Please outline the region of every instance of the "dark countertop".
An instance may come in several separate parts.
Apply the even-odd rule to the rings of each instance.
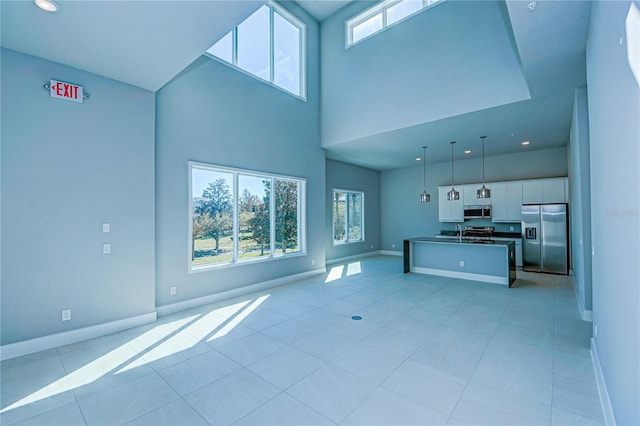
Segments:
[[[418,242],[440,243],[443,244],[461,244],[493,246],[508,246],[515,243],[509,241],[497,241],[493,240],[489,243],[486,242],[486,240],[476,240],[462,239],[462,241],[455,239],[446,239],[431,237],[416,237],[405,239],[405,241]]]
[[[501,238],[515,238],[520,239],[523,235],[519,232],[493,232],[492,237]]]
[[[500,238],[514,238],[519,239],[522,237],[521,233],[517,232],[502,232],[494,231],[491,236],[491,237]],[[446,236],[450,236],[454,237],[458,235],[457,234],[456,231],[442,230],[441,229],[440,235]],[[463,238],[467,235],[463,230]]]

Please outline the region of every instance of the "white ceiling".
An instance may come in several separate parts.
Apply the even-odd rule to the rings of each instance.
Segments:
[[[56,1],[60,8],[58,13],[48,13],[41,10],[30,0],[0,2],[1,12],[1,46],[7,48],[67,65],[153,91],[159,89],[200,56],[216,41],[267,1],[262,0],[218,1],[107,1],[94,0],[74,1]]]
[[[430,145],[427,155],[428,162],[447,161],[450,151],[448,140],[459,140],[461,151],[467,144],[473,151],[472,156],[479,155],[479,136],[487,134],[487,156],[523,150],[519,142],[527,137],[537,142],[528,149],[565,146],[569,137],[574,86],[586,85],[585,50],[591,4],[587,1],[561,1],[539,0],[537,8],[532,12],[527,8],[528,1],[506,0],[505,21],[512,30],[514,48],[518,52],[523,74],[530,89],[532,99],[466,114],[445,118],[334,145],[327,149],[327,157],[380,170],[412,166],[423,145]],[[152,91],[157,91],[201,55],[211,45],[260,6],[266,0],[124,1],[58,1],[61,11],[51,15],[38,9],[31,0],[10,1],[2,0],[1,5],[1,43],[4,47],[74,67]],[[344,0],[297,0],[299,4],[320,22],[352,2]]]
[[[354,0],[298,0],[297,3],[319,22],[321,22],[342,8],[351,3]],[[359,0],[361,1],[365,1],[369,3],[374,3],[378,0]]]

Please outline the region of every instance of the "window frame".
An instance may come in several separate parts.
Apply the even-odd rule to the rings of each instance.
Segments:
[[[446,0],[421,0],[422,4],[421,8],[390,24],[387,23],[387,10],[404,0],[384,0],[371,7],[345,20],[345,49],[352,47],[382,32],[403,22],[407,19],[444,2]],[[380,29],[356,41],[353,40],[353,29],[379,13],[382,13],[382,25]]]
[[[236,168],[194,161],[188,161],[188,238],[187,253],[188,273],[190,274],[277,260],[307,255],[307,235],[306,192],[307,182],[306,178],[282,175],[253,170]],[[193,173],[194,169],[232,174],[233,197],[232,195],[233,221],[232,235],[233,239],[233,252],[231,261],[199,265],[194,266],[192,262],[193,218]],[[239,220],[240,209],[239,202],[241,194],[238,193],[240,175],[271,180],[271,194],[269,198],[270,238],[270,245],[269,254],[255,258],[240,259],[239,236],[240,231]],[[276,209],[275,184],[276,180],[295,182],[298,184],[297,211],[297,230],[299,251],[294,252],[276,254]]]
[[[332,236],[333,246],[338,246],[350,244],[362,243],[366,243],[365,236],[365,192],[363,191],[338,188],[333,188],[332,191],[331,205],[332,217]],[[350,194],[355,194],[361,196],[360,233],[360,239],[356,240],[349,240],[349,219],[350,219],[348,198]],[[345,193],[345,241],[337,241],[335,238],[335,227],[336,223],[335,206],[335,197],[336,193]]]
[[[306,24],[286,9],[273,1],[269,1],[260,7],[267,6],[270,10],[269,27],[270,25],[269,38],[269,81],[238,66],[238,27],[241,23],[230,31],[232,35],[231,39],[232,45],[232,62],[229,62],[208,52],[208,50],[230,33],[226,33],[220,39],[205,51],[205,55],[226,65],[258,80],[306,102],[307,101],[306,56]],[[280,14],[287,21],[299,29],[299,39],[299,94],[294,93],[283,87],[275,84],[275,73],[274,69],[275,65],[274,32],[274,13]]]

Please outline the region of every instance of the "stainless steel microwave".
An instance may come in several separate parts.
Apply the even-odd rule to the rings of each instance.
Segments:
[[[464,219],[490,218],[492,217],[491,206],[489,205],[464,205]]]

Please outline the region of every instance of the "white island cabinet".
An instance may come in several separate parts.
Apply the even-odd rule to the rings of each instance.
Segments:
[[[447,200],[447,192],[451,191],[451,186],[444,187],[438,187],[439,219],[440,222],[464,222],[464,209],[462,188],[460,185],[455,189],[461,192],[459,200],[451,201]]]

